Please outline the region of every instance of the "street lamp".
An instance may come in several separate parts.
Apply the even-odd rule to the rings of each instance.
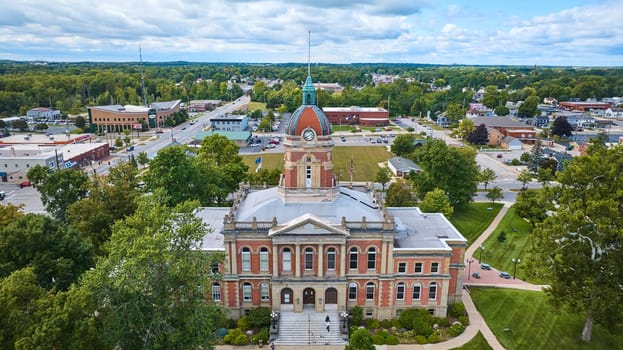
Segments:
[[[479,250],[480,248],[479,258],[479,262],[482,263],[482,254],[485,248],[483,245],[480,245]]]
[[[466,260],[466,261],[468,264],[468,280],[470,280],[471,276],[471,265],[474,260],[470,258],[471,259]]]
[[[517,258],[512,258],[512,263],[514,264],[513,279],[517,278],[516,277],[516,274],[517,264],[521,262],[521,260],[519,258],[515,259]]]

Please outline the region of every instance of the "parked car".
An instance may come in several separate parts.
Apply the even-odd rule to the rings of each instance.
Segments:
[[[271,143],[270,143],[266,145],[266,148],[270,149],[274,149],[276,147],[275,144]]]
[[[32,182],[28,181],[24,181],[19,184],[20,188],[29,187],[33,185]]]
[[[6,195],[7,194],[3,191],[0,191],[0,200],[1,200],[5,199]]]
[[[340,138],[342,142],[345,142],[346,140],[347,139],[343,136],[340,137]]]
[[[486,270],[491,270],[491,266],[489,264],[485,263],[481,263],[480,265],[481,269]]]
[[[505,271],[501,272],[500,272],[499,276],[505,279],[510,279],[511,277],[511,275],[507,272],[503,272]]]
[[[472,272],[472,277],[477,278],[475,279],[480,279],[480,274],[478,272],[474,272],[473,274]]]
[[[272,138],[269,142],[269,144],[278,145],[280,144],[280,141],[273,139]]]
[[[134,150],[134,146],[128,146],[126,150],[129,152],[135,151]]]
[[[503,158],[503,155],[500,153],[501,154],[497,154],[497,158]]]

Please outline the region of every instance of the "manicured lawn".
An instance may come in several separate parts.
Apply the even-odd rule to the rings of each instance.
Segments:
[[[458,229],[468,241],[468,245],[472,243],[486,229],[502,207],[504,205],[497,203],[493,206],[489,203],[485,203],[480,202],[476,203],[471,203],[466,207],[459,210],[456,210],[450,219],[451,223]],[[494,208],[491,210],[487,209],[489,208]]]
[[[517,278],[523,279],[535,284],[547,284],[546,280],[540,280],[535,277],[528,276],[526,272],[528,268],[528,257],[532,242],[531,238],[532,226],[522,218],[516,215],[514,208],[511,207],[496,229],[484,243],[483,260],[500,270],[506,271],[512,274],[514,269],[513,258],[518,258],[522,260],[517,266]],[[499,242],[498,237],[501,231],[505,231],[506,239],[504,242]],[[479,253],[475,253],[477,258]]]
[[[371,147],[333,147],[334,166],[333,173],[339,176],[339,182],[350,181],[350,164],[352,158],[353,168],[353,181],[373,181],[379,168],[378,163],[383,162],[392,157],[392,154],[384,147],[375,146]],[[262,163],[264,168],[278,168],[283,169],[284,162],[282,153],[262,153]],[[250,171],[255,171],[256,166],[255,161],[259,155],[242,155],[244,162],[249,165]]]
[[[458,348],[454,348],[453,350],[483,350],[492,349],[487,342],[484,337],[479,331],[476,336],[470,341],[463,346]]]
[[[545,293],[507,289],[487,288],[470,288],[472,299],[492,331],[507,350],[520,349],[563,349],[567,350],[576,349],[623,349],[623,336],[611,334],[603,327],[599,325],[593,325],[592,342],[585,345],[580,338],[584,322],[583,318],[575,314],[553,309],[547,302]],[[508,331],[503,330],[508,327]]]
[[[251,100],[248,104],[248,111],[251,112],[258,109],[262,110],[266,110],[266,104],[264,103],[252,101]]]

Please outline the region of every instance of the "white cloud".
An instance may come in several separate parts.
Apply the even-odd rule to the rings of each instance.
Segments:
[[[113,0],[88,3],[77,0],[28,0],[16,1],[0,0],[0,57],[18,59],[77,60],[136,60],[139,43],[143,48],[143,58],[150,61],[169,60],[209,61],[302,62],[307,59],[307,32],[311,30],[312,56],[313,61],[346,63],[351,62],[399,62],[493,64],[621,64],[623,51],[623,27],[619,18],[623,10],[623,3],[615,1],[598,5],[569,8],[554,13],[525,16],[518,13],[506,18],[499,17],[500,10],[472,3],[441,4],[430,0],[347,0],[343,1],[323,0],[314,1],[292,0],[180,0],[175,2],[160,0],[141,2]]]

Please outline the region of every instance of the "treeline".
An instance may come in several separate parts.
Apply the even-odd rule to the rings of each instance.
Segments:
[[[267,103],[270,108],[292,111],[300,105],[300,86],[308,73],[306,64],[248,64],[176,62],[164,63],[93,63],[57,63],[1,61],[0,66],[0,116],[24,115],[31,108],[42,106],[53,107],[66,114],[84,113],[86,105],[141,104],[155,101],[205,99],[232,100],[242,95],[244,85],[253,84],[253,100]],[[318,91],[318,103],[322,106],[375,106],[389,108],[391,115],[398,115],[442,112],[452,103],[464,108],[479,88],[490,87],[500,90],[510,100],[523,100],[526,96],[553,97],[560,101],[617,96],[623,96],[623,68],[590,68],[503,66],[444,66],[405,64],[313,64],[312,75],[314,82],[338,83],[345,87],[343,92],[334,94],[324,91]],[[401,76],[392,83],[373,86],[372,73]],[[269,87],[257,80],[261,78],[280,80],[279,84]],[[144,70],[145,90],[143,94],[141,79]]]

